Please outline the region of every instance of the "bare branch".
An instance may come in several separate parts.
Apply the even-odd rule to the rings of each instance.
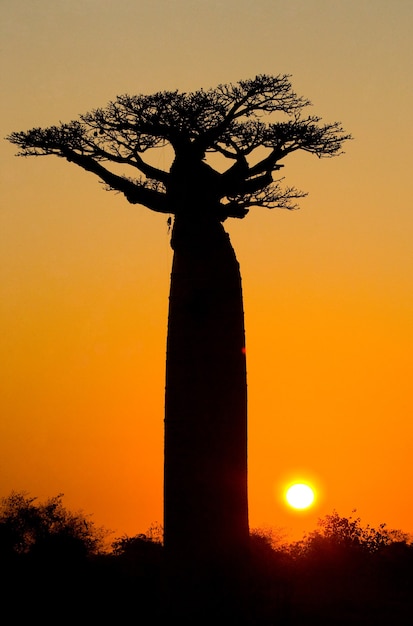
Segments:
[[[19,147],[19,155],[28,156],[53,155],[66,158],[98,176],[111,189],[122,191],[130,202],[140,203],[156,211],[176,213],[182,211],[190,215],[199,196],[199,210],[204,210],[209,202],[213,205],[212,213],[242,218],[251,206],[294,208],[294,201],[305,195],[292,188],[283,189],[272,178],[272,173],[280,169],[280,161],[294,151],[301,150],[320,157],[331,157],[341,154],[343,143],[350,138],[339,122],[323,124],[318,116],[303,116],[303,111],[311,102],[293,92],[289,75],[270,76],[259,75],[252,79],[218,86],[214,89],[183,93],[176,91],[159,92],[152,95],[121,95],[104,108],[96,109],[67,124],[13,133],[7,138]],[[142,157],[146,151],[167,146],[173,148],[175,159],[169,172],[155,167]],[[233,164],[222,174],[204,163],[206,152],[221,154]],[[258,148],[267,148],[267,155],[251,165],[246,161]],[[109,170],[109,164],[126,167],[123,176]],[[140,176],[132,178],[128,175],[131,169],[140,171]]]
[[[251,207],[258,206],[270,209],[279,208],[291,210],[297,209],[298,205],[295,201],[305,197],[307,194],[293,187],[287,187],[283,188],[280,184],[283,179],[280,179],[261,189],[232,197],[228,197],[228,202],[222,205],[228,217],[244,217]]]
[[[165,194],[160,192],[159,189],[152,187],[146,182],[144,184],[140,181],[133,181],[124,177],[116,175],[108,170],[88,156],[80,155],[73,151],[69,150],[65,150],[63,154],[68,161],[73,162],[80,166],[84,169],[97,175],[102,181],[106,183],[109,189],[123,193],[129,202],[133,204],[142,204],[153,211],[165,213],[169,212],[167,207]]]

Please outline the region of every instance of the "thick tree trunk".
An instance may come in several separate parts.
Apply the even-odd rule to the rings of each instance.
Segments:
[[[164,509],[165,550],[170,563],[179,564],[188,571],[230,571],[244,558],[248,543],[247,464],[247,394],[244,321],[239,265],[227,234],[219,220],[191,221],[186,218],[176,218],[171,243],[174,250],[169,309],[166,374]]]

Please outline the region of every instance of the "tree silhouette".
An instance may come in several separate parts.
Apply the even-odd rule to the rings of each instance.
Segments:
[[[102,528],[97,526],[81,512],[73,513],[65,508],[62,501],[63,493],[42,502],[38,502],[36,497],[31,497],[23,492],[12,492],[9,496],[0,499],[0,554],[3,558],[7,555],[29,555],[44,561],[56,560],[81,559],[87,556],[96,554],[103,550],[104,543],[107,532]]]
[[[130,203],[142,205],[154,211],[174,216],[171,243],[174,253],[171,282],[167,348],[165,416],[164,535],[166,551],[175,562],[216,565],[218,560],[232,562],[235,555],[241,555],[248,543],[247,466],[247,396],[244,321],[239,267],[231,244],[222,224],[227,218],[244,218],[252,206],[293,209],[297,200],[306,195],[292,187],[283,187],[282,180],[272,177],[288,154],[300,150],[322,157],[331,157],[340,154],[343,141],[349,138],[338,123],[324,124],[319,117],[303,114],[310,102],[293,91],[288,75],[259,75],[253,79],[190,93],[162,92],[152,95],[120,96],[106,106],[82,115],[78,120],[46,128],[13,133],[7,138],[19,147],[21,156],[54,155],[65,159],[96,175],[111,190],[123,193]],[[173,160],[169,171],[155,167],[149,158],[154,148],[172,147]]]

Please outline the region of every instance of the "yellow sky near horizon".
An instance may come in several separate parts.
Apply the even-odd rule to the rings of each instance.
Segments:
[[[4,94],[0,103],[2,134],[67,121],[124,93],[149,93],[166,89],[192,90],[264,74],[290,73],[295,91],[313,101],[311,112],[328,121],[339,120],[354,137],[341,157],[328,161],[297,154],[285,160],[286,182],[310,192],[297,212],[254,210],[244,220],[225,223],[241,265],[246,319],[249,408],[249,480],[251,525],[280,527],[295,535],[313,528],[318,518],[336,509],[341,515],[356,510],[367,524],[385,523],[413,533],[411,445],[413,440],[412,400],[413,308],[413,217],[411,208],[412,72],[413,4],[403,0],[281,0],[141,1],[123,0],[22,1],[1,0],[1,71]],[[119,195],[105,193],[95,177],[57,158],[16,159],[13,145],[1,140],[0,281],[0,496],[21,489],[43,498],[63,492],[67,506],[93,513],[94,519],[119,534],[143,532],[152,522],[162,520],[163,403],[168,287],[172,255],[165,216],[129,204]],[[314,481],[320,492],[318,503],[309,513],[293,513],[282,502],[283,486],[296,476]],[[167,158],[159,153],[160,168]]]

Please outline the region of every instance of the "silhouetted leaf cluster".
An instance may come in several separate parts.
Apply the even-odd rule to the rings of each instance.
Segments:
[[[274,610],[288,624],[327,626],[335,625],[380,626],[408,624],[413,610],[413,545],[410,537],[401,531],[388,529],[385,523],[375,528],[363,525],[359,517],[343,517],[335,511],[319,520],[318,528],[297,542],[285,545],[280,537],[258,532],[253,533],[253,549],[258,557],[255,562],[262,578],[273,591],[266,590],[264,601],[278,597],[278,603]],[[260,581],[260,592],[265,588]]]
[[[350,138],[339,123],[322,123],[321,118],[303,112],[312,103],[294,92],[288,75],[259,75],[252,79],[220,85],[213,89],[184,93],[176,91],[159,92],[152,95],[121,95],[107,105],[80,116],[78,120],[49,127],[11,133],[7,139],[19,147],[19,156],[57,155],[95,174],[112,190],[123,193],[129,202],[141,204],[155,211],[174,214],[187,211],[202,200],[205,193],[207,202],[201,210],[223,221],[229,217],[243,218],[253,206],[291,209],[296,207],[295,201],[306,194],[292,187],[281,187],[282,178],[274,180],[272,174],[284,166],[280,162],[290,153],[300,150],[322,157],[331,157],[340,154],[344,142]],[[176,156],[169,172],[151,164],[145,153],[168,145]],[[206,156],[212,153],[225,157],[232,165],[221,173],[205,162]],[[110,164],[125,167],[123,175],[117,174]]]
[[[0,502],[0,542],[3,613],[11,609],[15,621],[32,619],[36,613],[42,613],[42,623],[53,624],[70,618],[81,624],[113,621],[120,624],[132,619],[141,624],[162,625],[170,621],[169,605],[165,604],[165,567],[160,527],[152,526],[146,533],[130,537],[126,535],[114,540],[109,550],[106,542],[108,533],[97,527],[81,513],[73,514],[66,510],[59,495],[42,503],[22,493],[14,493]],[[298,542],[289,544],[276,532],[265,529],[252,531],[250,557],[244,577],[245,585],[239,602],[245,612],[232,620],[225,601],[232,587],[230,581],[217,578],[221,586],[220,603],[214,607],[215,622],[247,626],[371,626],[408,625],[413,611],[413,547],[410,539],[404,532],[391,530],[383,523],[376,528],[363,525],[359,517],[343,517],[334,511],[319,521],[318,528]],[[192,608],[187,624],[211,624],[207,606],[195,607],[188,596],[185,603]]]
[[[385,523],[380,524],[377,529],[370,526],[363,526],[360,517],[342,517],[334,510],[331,515],[327,515],[319,521],[319,528],[311,533],[302,540],[290,546],[291,553],[298,557],[306,558],[321,551],[326,552],[360,552],[372,554],[389,545],[398,542],[408,542],[408,535],[398,530],[388,529]]]
[[[0,550],[2,554],[31,555],[39,553],[43,558],[47,555],[54,558],[68,555],[72,557],[76,554],[86,557],[100,552],[103,548],[107,532],[103,528],[99,528],[87,517],[80,513],[71,513],[62,504],[63,493],[58,495],[43,502],[38,502],[36,497],[30,497],[24,493],[12,492],[9,496],[0,500]]]

